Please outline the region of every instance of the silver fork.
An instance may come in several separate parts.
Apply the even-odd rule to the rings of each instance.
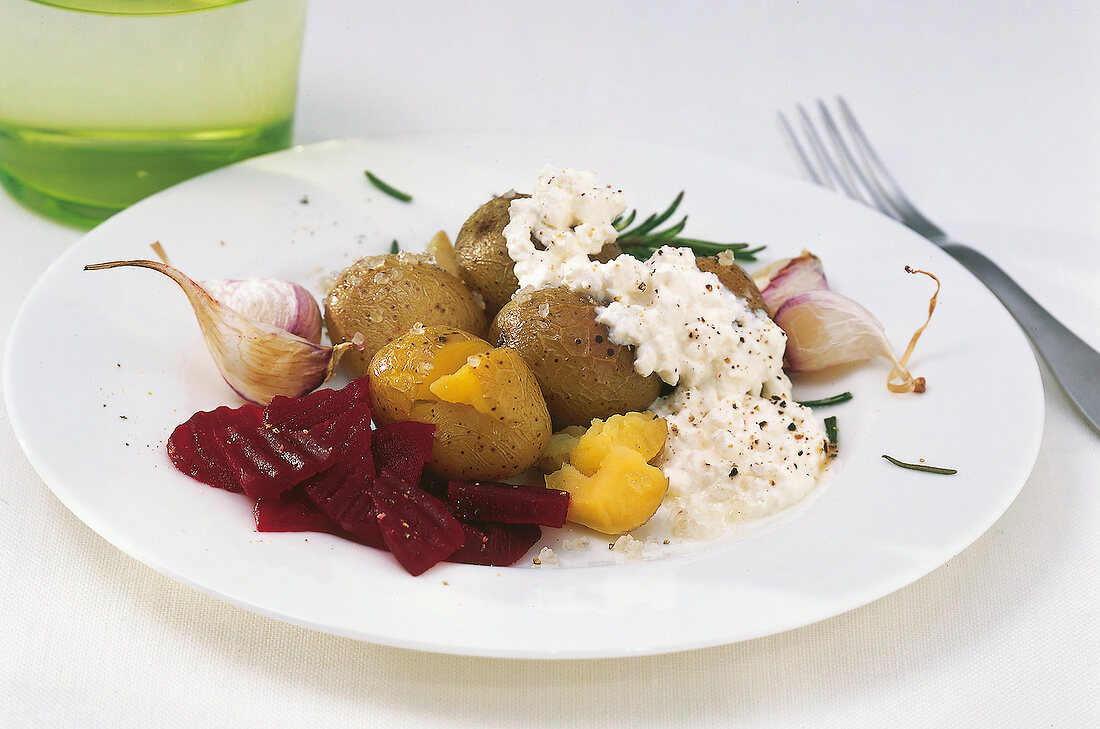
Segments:
[[[849,142],[845,138],[826,105],[818,100],[817,105],[833,154],[829,151],[806,110],[799,105],[798,112],[803,132],[814,160],[810,158],[784,115],[779,113],[780,127],[796,158],[812,181],[876,208],[933,242],[965,266],[996,295],[1026,333],[1070,398],[1096,429],[1100,430],[1100,354],[1052,316],[999,267],[979,251],[951,240],[947,234],[927,218],[910,202],[884,166],[843,98],[837,98],[837,104]]]

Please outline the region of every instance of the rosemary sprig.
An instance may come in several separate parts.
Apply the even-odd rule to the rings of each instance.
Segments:
[[[839,445],[837,419],[834,415],[824,419],[824,423],[826,438],[826,456],[829,458],[837,458],[839,450]]]
[[[619,233],[617,243],[625,253],[642,260],[648,259],[656,250],[665,245],[690,248],[698,256],[714,256],[723,251],[731,251],[737,261],[756,261],[755,255],[765,247],[749,248],[749,243],[721,243],[679,236],[687,223],[687,215],[663,230],[656,230],[675,213],[683,199],[684,194],[682,190],[667,208],[659,214],[653,213],[635,227],[630,227],[637,215],[637,210],[633,209],[626,217],[620,216],[613,221],[613,225]]]
[[[894,465],[907,469],[930,473],[946,475],[953,475],[957,473],[956,469],[938,467],[921,464],[908,463],[904,462],[883,453],[882,457]]]
[[[368,180],[378,189],[382,192],[398,200],[405,202],[409,202],[413,199],[412,196],[395,188],[382,180],[375,175],[369,170],[365,170],[364,173]]]
[[[853,399],[852,392],[844,392],[837,395],[816,400],[798,401],[800,405],[813,408],[829,406],[839,404]]]
[[[390,254],[396,254],[400,252],[400,246],[397,240],[395,238],[391,244],[390,250]]]

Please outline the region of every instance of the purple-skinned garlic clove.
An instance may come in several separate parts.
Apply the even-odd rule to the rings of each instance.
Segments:
[[[299,286],[268,285],[243,282],[236,286],[218,282],[213,286],[230,300],[255,298],[239,304],[245,310],[273,321],[281,321],[316,338],[312,340],[274,324],[252,318],[221,301],[193,280],[167,264],[149,260],[130,260],[87,265],[84,270],[98,270],[119,267],[142,267],[158,271],[175,281],[185,293],[194,311],[208,349],[227,384],[246,401],[266,406],[276,395],[295,397],[311,392],[329,378],[343,353],[352,347],[362,348],[362,341],[345,342],[332,348],[319,345],[319,310],[316,325],[312,323],[313,316],[301,298],[301,293],[313,298]],[[272,296],[281,292],[284,296],[281,302]]]
[[[804,250],[798,257],[781,260],[764,267],[753,274],[752,278],[760,291],[770,316],[774,317],[778,311],[790,297],[809,291],[829,290],[821,260],[816,256]]]
[[[315,343],[320,343],[322,331],[322,318],[319,306],[313,296],[303,287],[291,281],[276,279],[249,278],[245,279],[218,279],[201,281],[200,285],[213,297],[245,318],[272,325]]]

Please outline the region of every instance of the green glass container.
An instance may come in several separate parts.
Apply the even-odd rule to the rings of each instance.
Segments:
[[[138,200],[175,183],[229,163],[290,145],[306,0],[6,0],[0,4],[0,182],[21,203],[52,218],[79,227],[89,227]]]

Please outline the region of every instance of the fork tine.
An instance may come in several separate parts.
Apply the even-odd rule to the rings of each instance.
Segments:
[[[816,184],[820,186],[826,186],[825,182],[810,161],[787,119],[783,112],[778,112],[778,118],[782,135],[786,140],[791,148],[793,153],[801,164],[808,177]]]
[[[874,183],[878,191],[889,203],[895,211],[892,215],[901,219],[907,218],[926,228],[930,234],[944,236],[943,231],[925,217],[906,196],[881,161],[843,97],[837,96],[837,102],[841,114]]]
[[[835,191],[840,190],[850,197],[858,199],[857,193],[850,188],[826,150],[823,142],[804,107],[798,105],[798,110],[804,133],[819,163],[826,186]]]
[[[898,217],[898,212],[890,203],[877,184],[872,184],[853,156],[848,144],[846,143],[826,105],[819,99],[817,105],[827,133],[840,160],[842,169],[846,173],[850,186],[859,193],[858,200],[876,208],[881,212],[892,217]]]

